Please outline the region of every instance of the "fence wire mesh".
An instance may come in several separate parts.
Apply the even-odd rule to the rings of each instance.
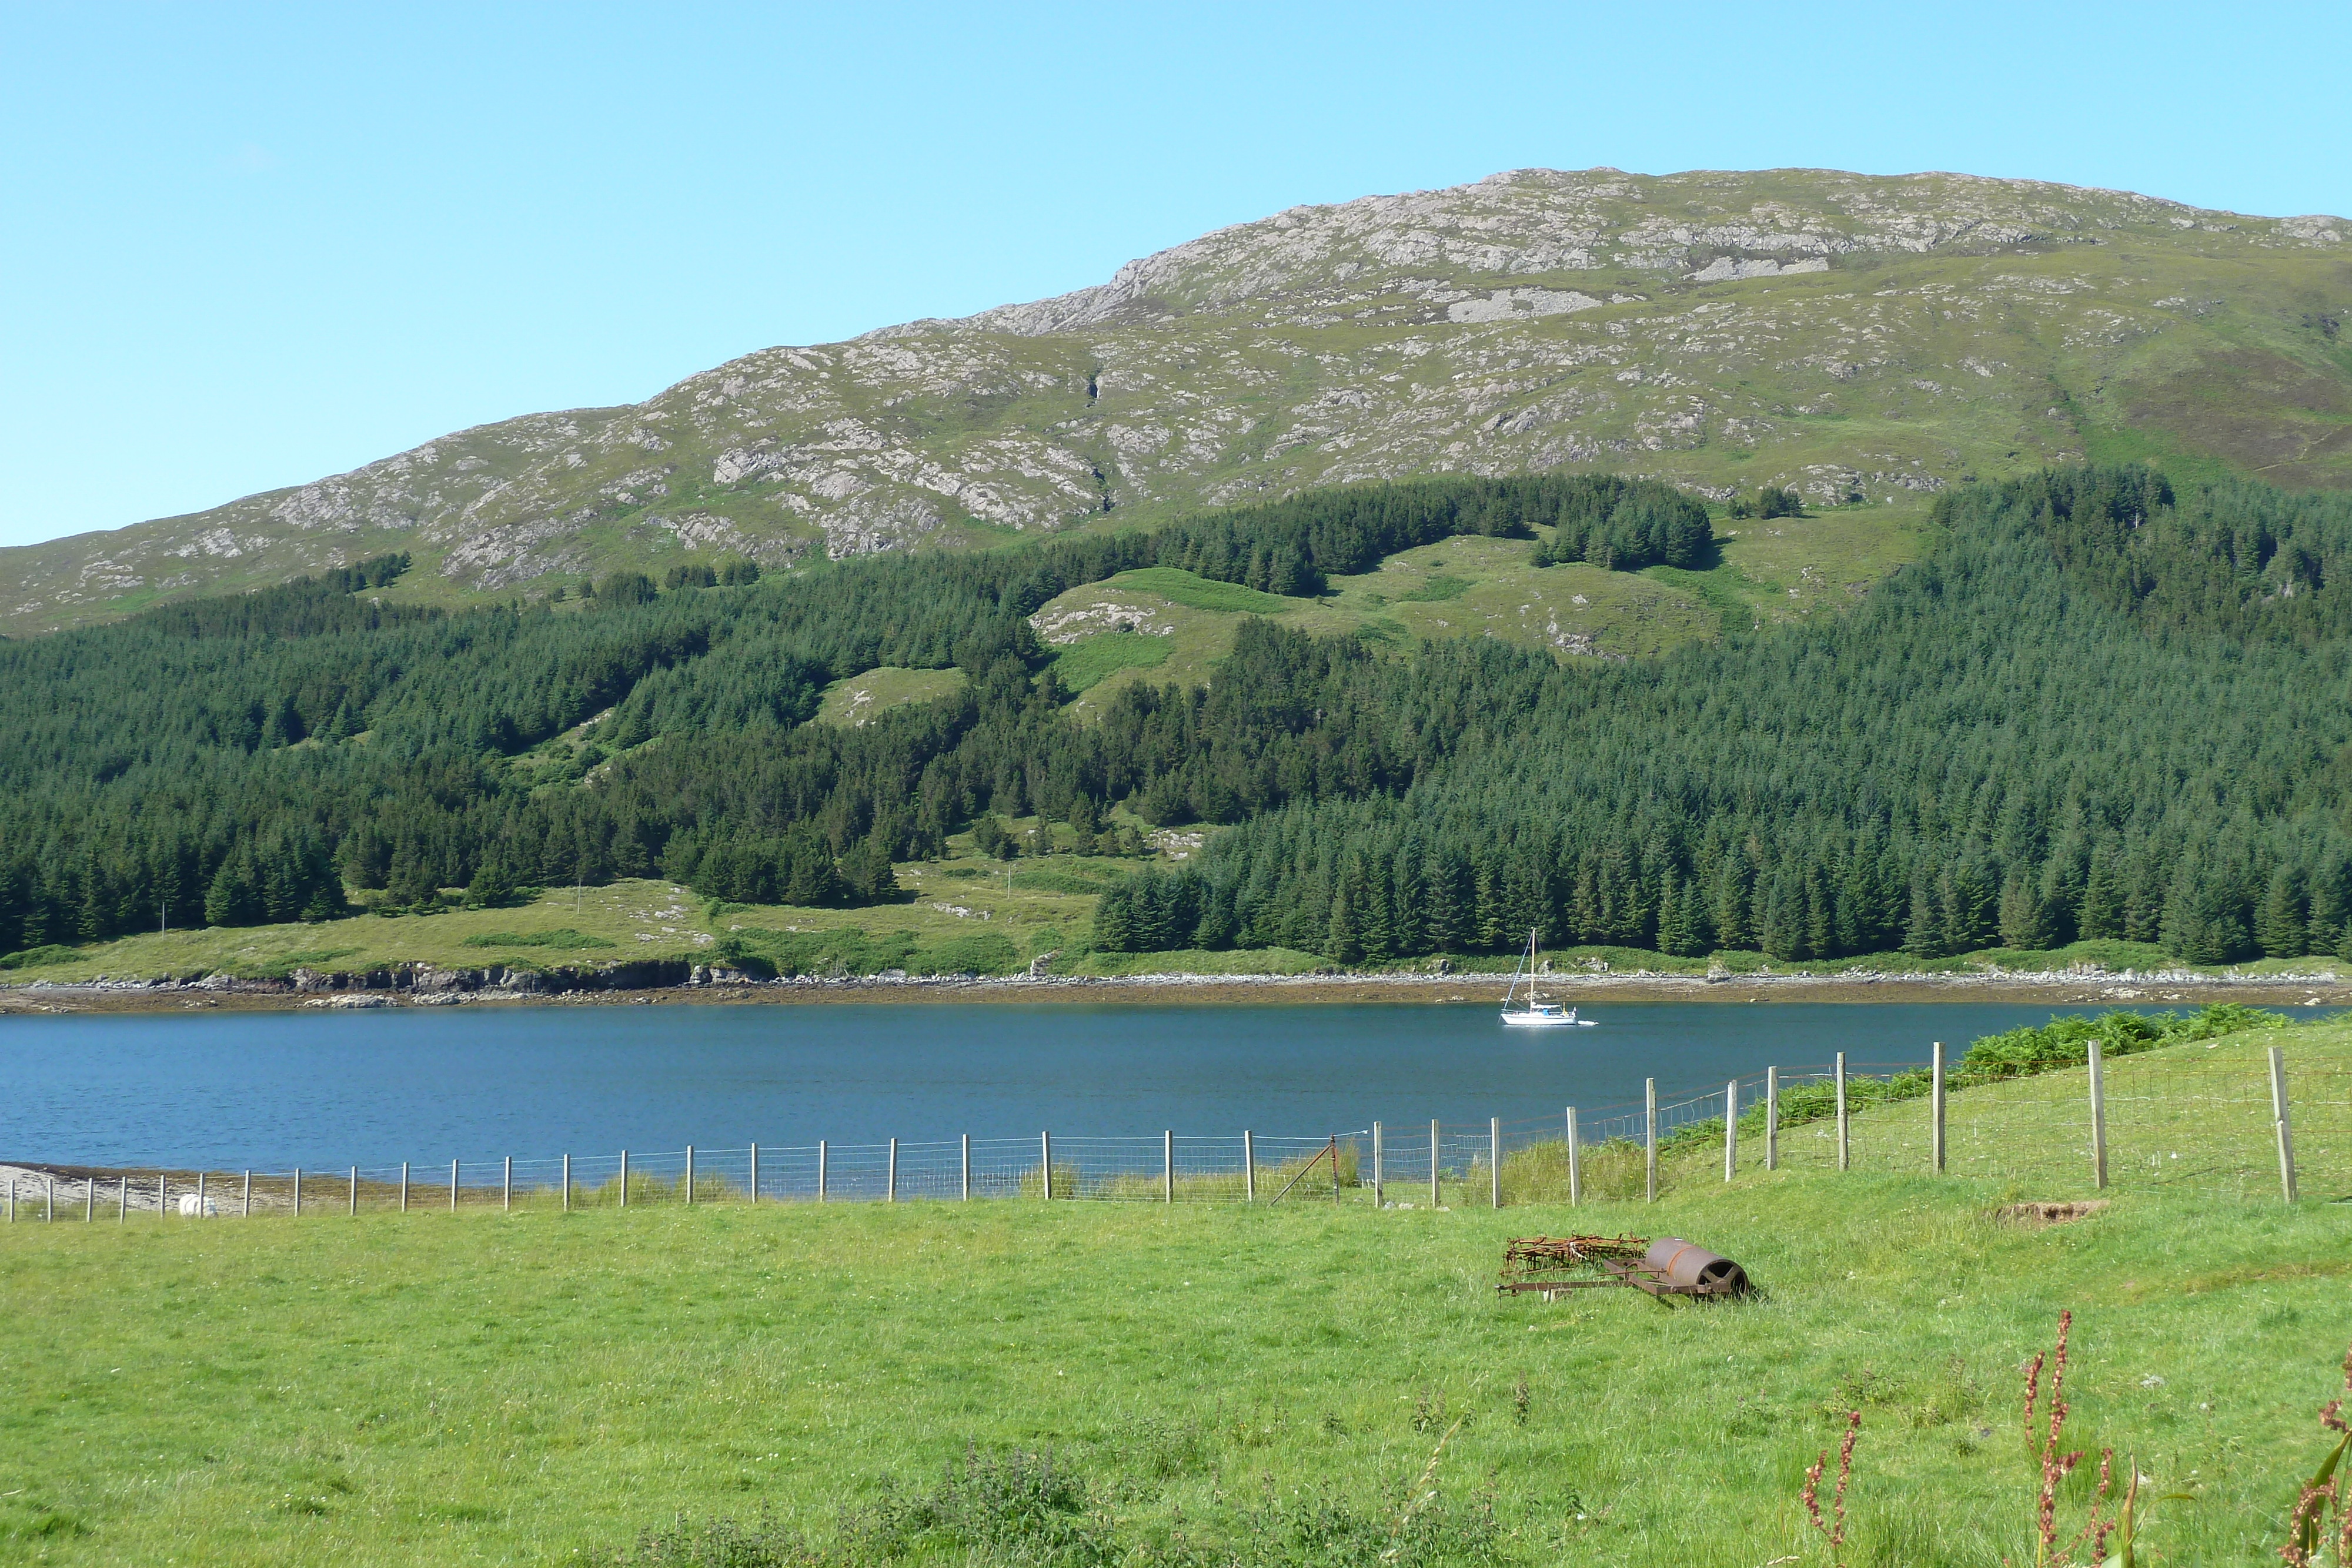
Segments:
[[[2295,1156],[2303,1195],[2334,1201],[2352,1197],[2352,1061],[2290,1063],[2290,1090]]]
[[[280,1171],[89,1171],[67,1166],[6,1182],[8,1219],[126,1220],[135,1215],[270,1216],[498,1208],[582,1208],[750,1202],[927,1202],[1021,1198],[1173,1203],[1306,1202],[1466,1207],[1622,1200],[1779,1169],[1927,1174],[1935,1170],[1935,1110],[1926,1072],[1915,1065],[1846,1062],[1843,1118],[1834,1066],[1796,1065],[1643,1102],[1563,1109],[1558,1115],[1475,1123],[1433,1122],[1308,1135],[1263,1134],[991,1137],[639,1151]],[[2124,1190],[2175,1186],[2243,1196],[2277,1195],[2283,1186],[2273,1075],[2265,1044],[2231,1038],[2103,1061],[2103,1124],[2095,1125],[2088,1069],[2074,1068],[1954,1090],[1944,1105],[1944,1171],[2067,1196],[2100,1185]],[[2352,1060],[2316,1051],[2286,1062],[2285,1082],[2296,1176],[2304,1197],[2352,1197]]]

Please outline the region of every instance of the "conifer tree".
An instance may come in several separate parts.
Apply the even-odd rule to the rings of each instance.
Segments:
[[[841,881],[859,903],[875,904],[896,898],[901,892],[887,843],[878,831],[863,840],[841,862]]]
[[[2255,924],[2255,939],[2264,956],[2279,958],[2295,957],[2306,952],[2309,935],[2307,925],[2308,904],[2303,872],[2297,866],[2283,863],[2272,873]]]
[[[1318,949],[1341,963],[1356,963],[1363,957],[1363,950],[1358,937],[1355,918],[1350,906],[1345,882],[1334,893],[1330,902],[1327,936]]]
[[[1933,873],[1924,867],[1916,875],[1912,885],[1901,950],[1916,957],[1929,958],[1945,956],[1948,951],[1945,938],[1946,924]]]
[[[214,926],[231,926],[255,923],[261,912],[259,897],[254,884],[249,856],[240,852],[223,859],[207,891],[205,909],[205,924]]]
[[[2083,891],[2078,919],[2078,931],[2084,938],[2111,938],[2124,936],[2124,892],[2117,876],[2113,852],[2108,842],[2103,841],[2092,852]]]
[[[2012,950],[2042,951],[2057,945],[2045,905],[2032,878],[2022,869],[2012,872],[2003,883],[1998,913],[1998,930],[2001,945]]]
[[[1758,946],[1748,920],[1748,898],[1747,869],[1737,856],[1726,856],[1718,869],[1710,910],[1717,947],[1728,951],[1747,951]]]
[[[513,900],[515,886],[502,853],[494,851],[482,857],[473,876],[467,883],[464,902],[471,908],[489,908],[501,907]]]

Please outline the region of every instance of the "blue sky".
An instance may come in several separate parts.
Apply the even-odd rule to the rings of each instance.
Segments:
[[[2352,157],[2340,92],[2352,6],[1783,5],[1439,8],[1394,6],[935,6],[43,5],[15,0],[0,27],[0,545],[124,525],[350,468],[452,429],[541,409],[636,401],[694,371],[769,344],[828,341],[914,316],[959,314],[1101,281],[1127,258],[1292,204],[1454,183],[1513,167],[1945,169],[2125,188],[2254,214],[2352,213]]]

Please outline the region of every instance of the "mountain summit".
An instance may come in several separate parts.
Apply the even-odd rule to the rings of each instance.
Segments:
[[[2352,352],[2338,326],[2352,299],[2352,225],[2333,217],[2249,218],[2128,193],[1950,174],[1875,177],[1824,171],[1641,174],[1518,170],[1456,188],[1293,209],[1129,263],[1107,284],[955,320],[922,319],[830,346],[763,350],[689,379],[639,405],[530,415],[457,433],[344,475],[189,515],[0,552],[0,628],[19,635],[126,613],[169,598],[256,585],[396,549],[416,558],[401,597],[511,595],[596,571],[742,554],[773,567],[894,549],[965,545],[1072,528],[1107,528],[1350,480],[1442,472],[1499,474],[1578,465],[1663,478],[1719,497],[1769,482],[1824,501],[1911,499],[1957,482],[2086,455],[2125,455],[2309,486],[2352,485]]]

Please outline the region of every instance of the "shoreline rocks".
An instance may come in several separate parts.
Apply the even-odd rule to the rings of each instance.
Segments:
[[[1052,974],[1049,956],[1015,976],[913,975],[894,969],[872,976],[757,977],[735,967],[679,957],[629,960],[604,966],[525,969],[499,964],[453,969],[418,963],[346,972],[298,968],[280,978],[217,975],[0,985],[0,1010],[150,1010],[219,1005],[225,999],[335,1010],[500,1001],[545,1003],[646,1000],[656,992],[687,998],[804,1001],[892,995],[905,998],[1121,999],[1279,998],[1283,999],[1473,1001],[1506,977],[1454,971],[1447,962],[1409,971],[1345,974],[1328,967],[1294,975],[1150,972],[1112,977]],[[2352,981],[2329,975],[2211,975],[2185,970],[2019,971],[1991,967],[1964,973],[1856,970],[1832,974],[1711,971],[1703,975],[1598,969],[1553,971],[1548,983],[1589,999],[1937,999],[1975,993],[2084,1005],[2179,1005],[2205,1000],[2239,999],[2281,1005],[2352,1005]]]

